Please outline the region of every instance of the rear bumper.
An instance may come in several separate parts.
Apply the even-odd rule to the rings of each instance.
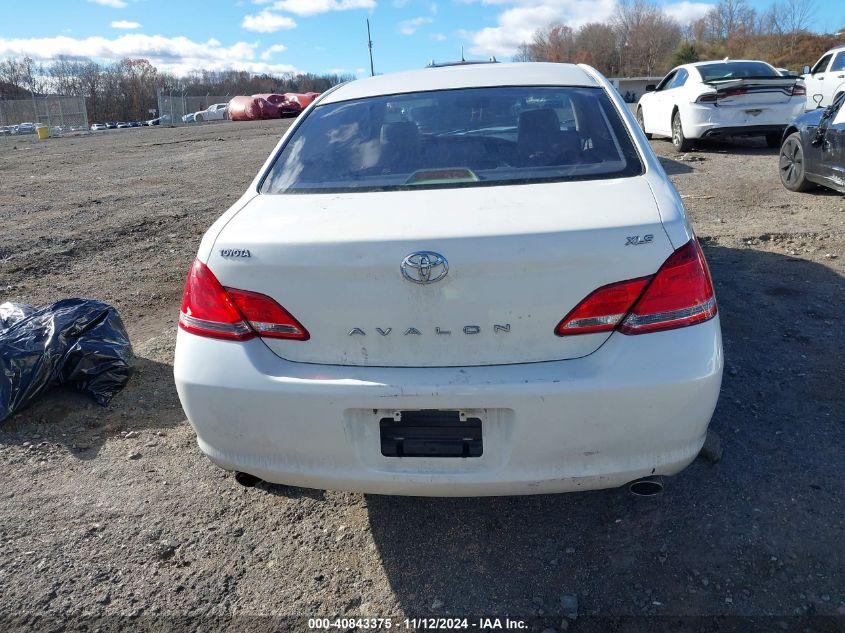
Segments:
[[[803,113],[804,103],[802,99],[794,98],[787,103],[781,104],[762,104],[758,106],[722,106],[691,104],[681,110],[682,123],[685,137],[690,138],[711,138],[720,136],[763,135],[767,133],[781,133],[795,118]]]
[[[517,365],[458,368],[375,368],[316,365],[279,360],[260,340],[238,343],[207,339],[179,331],[174,370],[179,396],[203,451],[222,468],[247,472],[271,482],[300,486],[388,494],[455,496],[545,493],[615,487],[646,475],[673,475],[690,463],[700,450],[719,393],[723,360],[718,316],[708,322],[683,329],[640,336],[613,335],[601,349],[582,359]],[[378,420],[393,411],[409,409],[458,409],[482,418],[484,454],[476,458],[385,457],[381,455]]]
[[[785,125],[758,125],[756,126],[720,127],[708,129],[701,138],[716,138],[724,136],[749,136],[764,135],[772,133],[782,135],[787,126]]]

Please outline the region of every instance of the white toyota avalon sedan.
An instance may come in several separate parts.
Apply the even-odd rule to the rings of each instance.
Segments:
[[[491,63],[434,68],[352,81],[325,93],[294,122],[245,193],[206,233],[185,285],[175,360],[175,378],[182,405],[208,458],[243,478],[307,487],[391,494],[460,496],[545,493],[615,487],[646,477],[673,475],[689,464],[700,450],[719,394],[723,360],[717,305],[707,265],[678,196],[622,99],[603,76],[586,65]]]

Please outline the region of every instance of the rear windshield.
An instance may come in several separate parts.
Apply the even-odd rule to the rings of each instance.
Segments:
[[[781,77],[774,68],[763,62],[749,61],[743,62],[719,62],[696,66],[696,68],[701,75],[704,82],[732,79],[765,78],[776,78]]]
[[[340,102],[317,107],[293,132],[262,183],[262,194],[366,191],[507,184],[532,182],[623,177],[642,173],[642,164],[626,128],[605,91],[601,88],[524,86],[468,89],[412,93]]]

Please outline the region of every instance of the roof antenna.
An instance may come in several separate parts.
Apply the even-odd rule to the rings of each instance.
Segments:
[[[461,45],[461,62],[465,62],[464,47],[465,46]]]
[[[373,43],[371,39],[370,26],[369,19],[367,19],[366,22],[367,23],[368,41],[369,56],[371,69],[371,76],[375,76],[374,75],[373,54],[372,53]]]

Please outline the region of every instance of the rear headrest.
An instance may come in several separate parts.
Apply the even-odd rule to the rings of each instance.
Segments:
[[[560,131],[560,123],[557,114],[554,109],[548,108],[530,110],[520,113],[518,123],[518,136],[521,138],[525,136],[532,137],[540,137],[552,134],[557,135]]]
[[[419,134],[417,126],[414,122],[395,122],[381,125],[380,138],[382,145],[411,146],[417,143]]]

